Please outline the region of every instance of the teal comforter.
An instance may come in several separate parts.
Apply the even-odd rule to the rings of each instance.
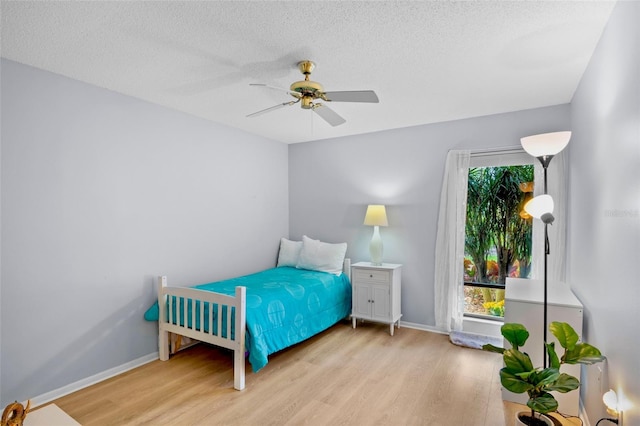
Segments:
[[[328,273],[285,267],[280,267],[245,276],[217,282],[194,286],[194,288],[234,296],[236,286],[245,286],[247,296],[246,325],[247,329],[246,344],[253,371],[257,372],[268,363],[268,355],[300,342],[328,328],[340,320],[348,316],[351,310],[351,286],[345,274],[338,276]],[[145,314],[145,320],[158,321],[158,307],[156,302]]]

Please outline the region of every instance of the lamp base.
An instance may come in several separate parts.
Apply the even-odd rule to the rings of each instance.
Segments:
[[[383,245],[379,230],[379,226],[374,226],[373,234],[370,245],[370,249],[371,261],[372,265],[377,266],[382,266],[383,249]]]

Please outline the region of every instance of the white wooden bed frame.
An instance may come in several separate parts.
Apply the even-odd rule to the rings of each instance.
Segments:
[[[245,386],[245,356],[246,318],[246,287],[240,286],[236,287],[235,296],[230,296],[217,293],[184,287],[167,287],[167,276],[158,276],[159,335],[159,358],[163,361],[168,361],[173,345],[170,341],[170,333],[223,347],[234,351],[234,389],[243,390]],[[188,319],[183,320],[184,324],[180,325],[180,312],[187,312],[186,307],[190,300],[192,306],[190,328]],[[346,258],[343,265],[343,272],[350,280],[351,260]],[[222,323],[223,311],[222,306],[227,306],[226,319],[226,337],[222,337]],[[208,333],[204,329],[204,303],[208,303]],[[232,321],[232,308],[235,308],[234,339],[231,339]],[[174,317],[174,300],[183,306],[176,306],[177,321]],[[214,317],[212,312],[214,305],[218,305],[218,314]],[[199,318],[196,318],[196,303],[200,304]],[[211,334],[214,329],[218,331],[218,335]]]

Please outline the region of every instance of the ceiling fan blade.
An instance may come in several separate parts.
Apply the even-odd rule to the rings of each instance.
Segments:
[[[263,114],[283,107],[286,106],[292,105],[298,102],[299,101],[289,101],[291,102],[287,102],[270,107],[250,114],[245,117],[253,117],[258,116]]]
[[[346,120],[334,111],[328,107],[320,103],[316,103],[313,107],[313,111],[315,112],[322,118],[332,126],[337,126],[342,124],[346,122]]]
[[[263,87],[287,93],[288,94],[292,94],[292,93],[290,90],[278,87],[272,86],[266,84],[258,83],[251,83],[248,85],[252,86]],[[293,93],[297,94],[297,92],[293,92]]]
[[[359,102],[378,103],[379,100],[376,94],[373,90],[365,90],[363,91],[345,91],[325,92],[326,100],[330,101],[339,102]]]

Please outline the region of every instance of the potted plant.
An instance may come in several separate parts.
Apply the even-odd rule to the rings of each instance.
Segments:
[[[548,327],[564,350],[563,355],[559,358],[555,350],[555,342],[545,343],[546,351],[549,361],[549,366],[545,368],[539,367],[534,367],[528,354],[519,350],[524,345],[529,336],[529,332],[522,324],[506,323],[501,327],[501,334],[513,346],[509,349],[500,348],[489,344],[483,346],[484,350],[502,354],[505,366],[500,371],[501,384],[508,390],[515,393],[527,393],[529,397],[527,405],[532,411],[519,413],[517,417],[523,425],[540,426],[553,425],[551,421],[540,420],[541,415],[557,410],[559,404],[550,392],[554,391],[565,393],[578,389],[580,385],[579,379],[566,373],[560,373],[561,364],[593,364],[601,361],[605,358],[597,348],[584,342],[578,342],[579,336],[569,324],[561,322],[552,322]]]

